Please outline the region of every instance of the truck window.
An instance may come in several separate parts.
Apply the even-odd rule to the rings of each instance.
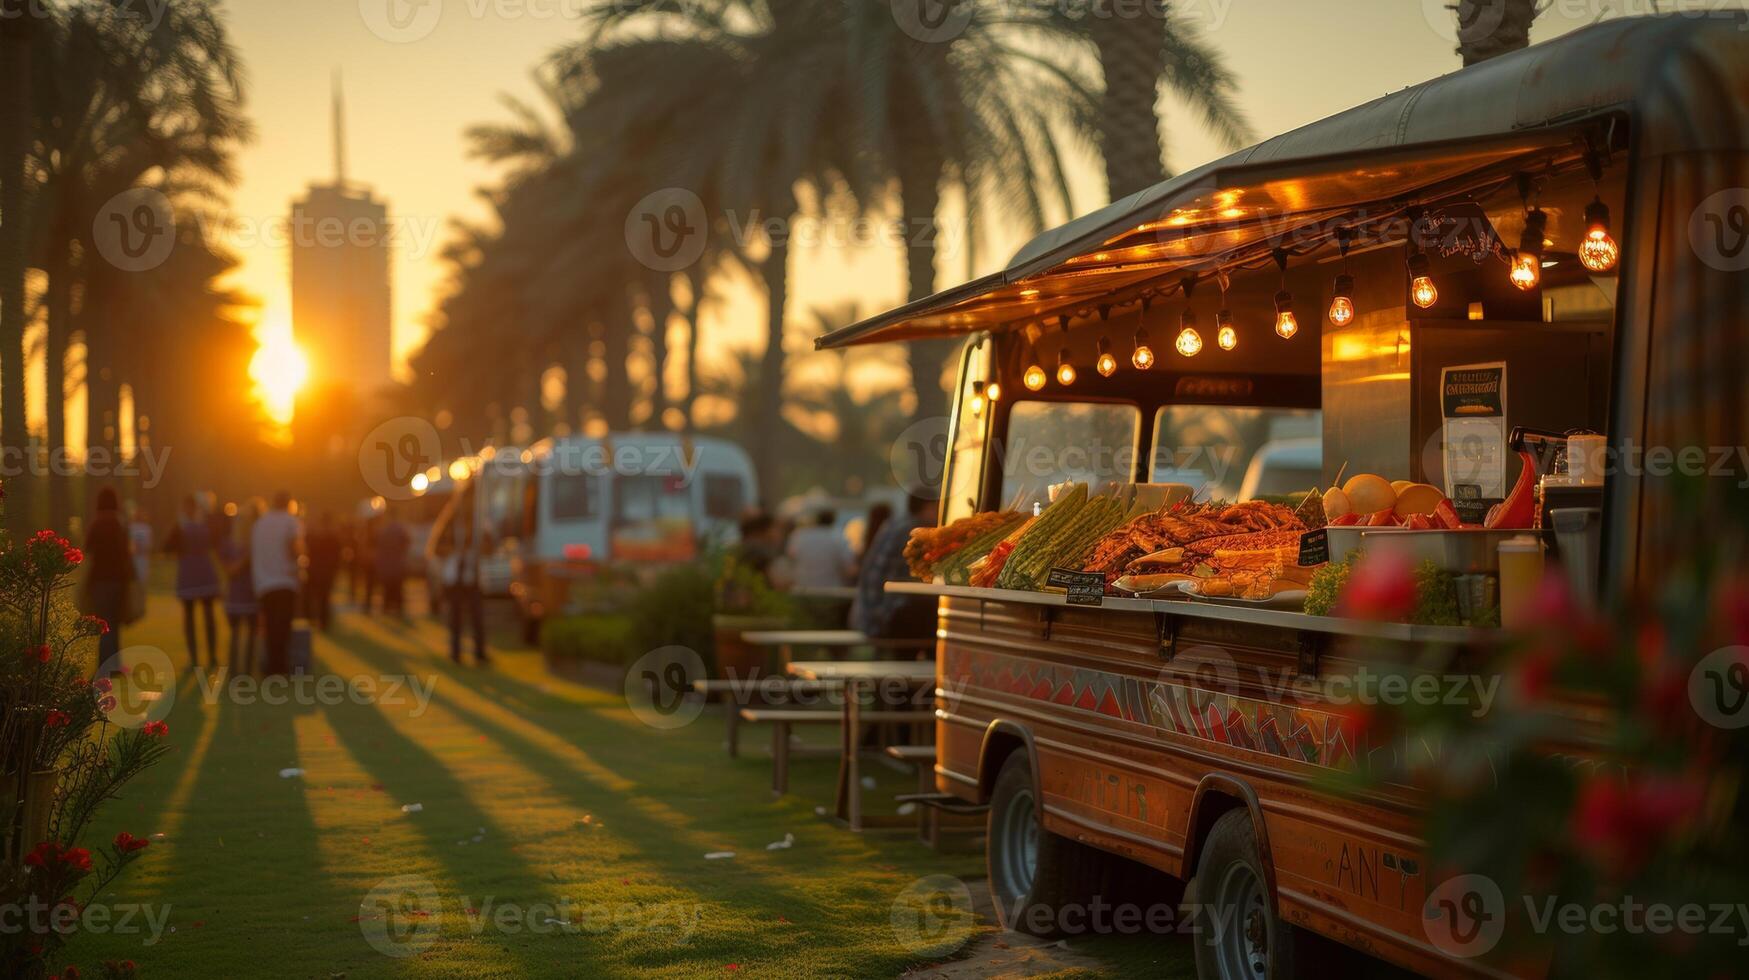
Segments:
[[[1032,401],[1016,403],[1010,414],[1005,440],[993,448],[1002,471],[1002,504],[1025,506],[1048,499],[1049,486],[1071,480],[1090,483],[1095,490],[1106,482],[1130,482],[1133,478],[1140,411],[1133,405]]]
[[[739,518],[745,505],[743,480],[733,475],[721,474],[707,474],[704,479],[704,508],[706,517],[715,520],[731,521]]]
[[[560,521],[589,520],[600,516],[598,479],[592,475],[556,472],[550,479],[551,512],[553,519]]]
[[[918,484],[930,486],[929,469],[932,464],[943,467],[941,487],[943,522],[950,522],[977,512],[984,477],[983,458],[990,418],[987,381],[990,373],[991,341],[986,337],[968,344],[964,351],[959,376],[959,393],[949,440],[941,442],[943,459],[930,460],[934,447],[917,447],[925,450],[918,462]]]
[[[614,514],[616,524],[632,524],[664,520],[691,520],[690,496],[682,485],[679,477],[658,475],[654,476],[621,476],[616,480]]]
[[[1250,483],[1248,497],[1294,493],[1316,488],[1321,480],[1322,411],[1315,410],[1193,405],[1175,405],[1162,407],[1157,416],[1150,471],[1153,483],[1186,483],[1197,490],[1199,499],[1237,500]]]

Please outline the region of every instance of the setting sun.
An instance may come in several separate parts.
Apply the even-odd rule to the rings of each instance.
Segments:
[[[289,324],[264,322],[258,329],[259,346],[250,363],[249,373],[259,399],[271,419],[279,425],[288,425],[292,418],[296,396],[308,378],[308,360],[292,339]]]

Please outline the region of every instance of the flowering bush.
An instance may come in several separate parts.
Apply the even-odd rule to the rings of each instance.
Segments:
[[[79,843],[98,808],[166,752],[168,725],[158,720],[138,729],[113,722],[110,715],[117,705],[110,678],[87,676],[97,638],[110,628],[98,617],[77,615],[67,597],[72,578],[85,556],[63,537],[45,529],[18,545],[0,534],[0,902],[18,913],[7,920],[20,926],[0,932],[0,976],[43,978],[77,931],[84,905],[97,895],[148,845],[146,840],[124,833],[96,851]],[[132,961],[102,966],[105,976],[133,976]],[[77,966],[66,966],[56,977],[80,977]]]
[[[1737,527],[1717,529],[1711,550],[1666,573],[1650,588],[1600,612],[1577,603],[1559,575],[1548,578],[1535,600],[1534,623],[1491,663],[1463,663],[1434,650],[1412,673],[1496,672],[1502,679],[1500,699],[1487,712],[1457,701],[1394,706],[1366,712],[1367,741],[1392,762],[1361,776],[1362,783],[1411,785],[1426,793],[1427,891],[1465,874],[1487,884],[1469,894],[1472,908],[1504,923],[1497,942],[1475,943],[1476,930],[1458,937],[1459,955],[1548,965],[1556,976],[1736,976],[1749,935],[1741,904],[1749,900],[1749,812],[1743,792],[1749,768],[1749,579],[1743,574],[1747,515]],[[1438,929],[1431,925],[1428,938],[1450,951]]]

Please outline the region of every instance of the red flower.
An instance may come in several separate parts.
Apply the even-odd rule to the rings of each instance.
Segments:
[[[1355,618],[1382,621],[1402,621],[1413,612],[1416,600],[1414,575],[1408,559],[1398,554],[1387,551],[1365,555],[1357,564],[1342,593],[1341,614]]]
[[[83,848],[69,848],[62,854],[62,862],[81,871],[90,871],[92,867],[90,852]]]
[[[44,867],[58,856],[59,846],[53,842],[45,841],[35,846],[36,847],[23,858],[24,864],[35,867]]]
[[[113,711],[117,704],[117,701],[113,694],[103,696],[99,701],[99,707],[106,713]]]
[[[131,853],[146,848],[149,844],[149,840],[135,837],[129,833],[124,831],[117,834],[113,844],[120,853]]]
[[[71,718],[67,713],[58,709],[51,709],[45,716],[45,726],[49,728],[61,727],[70,724]]]
[[[38,663],[48,663],[52,655],[52,651],[51,646],[45,643],[37,646],[31,651]]]
[[[148,736],[160,738],[165,737],[168,732],[168,727],[167,722],[161,721],[153,721],[146,724],[143,728],[143,732]]]
[[[93,679],[92,685],[97,691],[106,693],[112,690],[112,683],[108,677],[101,677]]]
[[[1573,814],[1573,837],[1602,866],[1617,874],[1631,873],[1642,864],[1650,851],[1679,828],[1703,804],[1704,785],[1694,778],[1654,774],[1628,780],[1596,775],[1582,785]]]

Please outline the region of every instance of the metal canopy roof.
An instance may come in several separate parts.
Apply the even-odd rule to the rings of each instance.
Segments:
[[[1575,161],[1583,154],[1583,137],[1606,117],[1625,113],[1635,124],[1636,155],[1647,157],[1700,148],[1735,128],[1708,126],[1708,105],[1743,99],[1727,78],[1740,72],[1749,14],[1712,14],[1614,19],[1413,87],[1287,133],[1126,197],[1036,237],[1016,253],[1007,268],[833,332],[815,341],[818,348],[943,336],[1014,326],[1129,293],[1176,274],[1253,261],[1278,246],[1303,251],[1323,243],[1334,221],[1388,217],[1410,202],[1461,194],[1509,180],[1513,171]],[[1302,237],[1320,227],[1325,237]]]

